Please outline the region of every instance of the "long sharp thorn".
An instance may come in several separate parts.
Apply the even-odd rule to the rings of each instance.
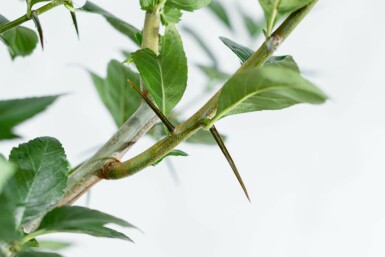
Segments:
[[[221,150],[225,156],[233,171],[246,196],[249,202],[251,203],[251,201],[249,195],[241,177],[241,176],[233,160],[224,143],[219,133],[214,125],[210,128],[210,131],[217,143]]]
[[[170,133],[172,133],[175,129],[174,125],[170,122],[167,118],[151,100],[136,86],[133,82],[129,80],[130,85],[137,91],[149,106],[156,114],[164,124]]]
[[[73,23],[73,24],[75,28],[78,39],[80,37],[79,34],[78,24],[77,19],[75,12],[70,11],[71,16]]]
[[[38,16],[38,14],[35,10],[31,12],[31,17],[33,21],[38,32],[41,45],[41,46],[44,51],[44,41],[43,30],[40,22]]]

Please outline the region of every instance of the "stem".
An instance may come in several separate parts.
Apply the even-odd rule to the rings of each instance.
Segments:
[[[75,201],[103,178],[105,178],[103,170],[104,166],[114,162],[107,162],[102,158],[111,157],[121,159],[124,154],[144,135],[151,129],[158,119],[156,115],[146,103],[142,103],[138,109],[121,127],[97,153],[75,171],[69,178],[64,198],[57,204],[59,206],[73,203]],[[147,11],[144,24],[142,44],[142,48],[149,48],[156,53],[158,52],[160,17],[160,10],[163,4],[159,4],[153,11]]]
[[[22,24],[27,21],[31,20],[32,18],[33,17],[28,17],[28,15],[26,14],[13,21],[10,22],[2,26],[0,26],[0,34],[1,34],[10,30]],[[35,11],[37,15],[40,15],[60,5],[64,4],[64,0],[58,0],[51,2],[41,7],[36,10]]]
[[[116,162],[108,166],[106,172],[108,175],[107,179],[120,179],[132,175],[141,170],[151,165],[199,130],[203,127],[207,129],[207,120],[215,115],[217,102],[220,95],[220,89],[203,107],[190,118],[175,128],[174,133],[168,136],[140,154],[125,162]],[[295,28],[309,12],[318,0],[315,1],[301,9],[291,14],[272,35],[272,38],[266,40],[263,44],[236,72],[237,73],[244,71],[253,67],[261,67],[275,51],[280,44],[288,37]],[[273,47],[268,47],[272,40],[279,39],[278,43]],[[209,122],[210,126],[214,125]]]

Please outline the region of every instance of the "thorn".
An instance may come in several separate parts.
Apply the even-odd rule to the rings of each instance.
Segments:
[[[37,10],[36,12],[35,10],[31,12],[31,17],[33,21],[38,32],[41,45],[41,46],[44,51],[44,39],[43,32],[41,24],[39,20]]]
[[[233,171],[246,196],[249,202],[251,203],[251,201],[249,195],[238,170],[233,160],[224,143],[219,133],[215,127],[214,124],[210,129],[210,131],[217,143],[220,148],[225,156]]]
[[[73,24],[75,28],[78,39],[80,38],[78,26],[77,20],[76,13],[72,11],[70,11],[71,16],[73,23]]]
[[[137,91],[149,106],[156,114],[164,124],[170,133],[174,132],[175,128],[174,126],[165,116],[145,94],[131,81],[129,80],[130,85]]]

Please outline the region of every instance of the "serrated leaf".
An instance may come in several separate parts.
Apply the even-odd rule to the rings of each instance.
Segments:
[[[188,154],[180,150],[176,149],[175,149],[171,151],[164,156],[160,159],[152,164],[154,166],[158,165],[158,164],[166,158],[170,156],[181,156],[185,157],[189,155]]]
[[[140,30],[120,19],[98,6],[89,1],[87,1],[84,6],[76,10],[102,15],[114,28],[125,35],[135,43],[138,45],[140,44],[137,39],[137,33],[140,33]]]
[[[12,131],[13,127],[14,127],[28,119],[43,111],[60,96],[47,96],[45,97],[41,97],[20,99],[2,100],[0,102],[0,140],[5,139],[11,139],[17,137]]]
[[[270,36],[273,28],[276,22],[282,15],[289,14],[305,6],[314,1],[315,0],[259,0],[259,2],[264,12],[267,26],[267,35]]]
[[[174,8],[166,4],[163,9],[161,13],[161,18],[162,24],[166,26],[171,23],[172,23],[176,24],[180,22],[182,15],[182,13],[180,9]]]
[[[38,228],[37,231],[43,230],[47,233],[66,232],[86,234],[97,237],[101,237],[114,238],[132,241],[131,239],[122,233],[104,226],[107,224],[113,224],[125,227],[134,228],[134,226],[123,220],[107,214],[94,210],[78,206],[63,206],[54,209],[45,215]]]
[[[204,7],[210,4],[211,0],[168,0],[167,3],[169,5],[182,10],[189,11],[191,12]]]
[[[142,49],[132,54],[132,57],[148,90],[156,103],[163,114],[167,115],[177,104],[181,99],[187,86],[187,60],[184,51],[182,41],[174,25],[170,24],[166,28],[165,34],[162,38],[162,47],[159,56],[149,49]]]
[[[233,41],[229,39],[224,37],[220,37],[220,40],[237,55],[241,61],[243,63],[253,55],[254,51]]]
[[[151,10],[160,2],[157,0],[140,0],[140,5],[142,10]]]
[[[220,93],[218,104],[217,113],[212,123],[225,116],[242,113],[266,110],[276,110],[286,108],[299,103],[320,104],[324,102],[327,98],[325,94],[321,92],[318,88],[304,78],[297,72],[287,68],[266,65],[268,66],[260,68],[254,68],[244,72],[235,75],[225,84]]]
[[[12,192],[14,199],[17,204],[17,225],[23,225],[43,215],[60,200],[63,195],[67,182],[67,174],[69,170],[69,165],[63,148],[58,140],[50,137],[41,137],[20,145],[12,150],[9,158],[18,168],[18,170],[13,178],[9,182],[5,190],[8,192]]]
[[[61,255],[54,253],[45,252],[27,251],[23,251],[16,254],[15,257],[62,257]]]
[[[108,65],[106,80],[91,72],[90,73],[91,77],[102,101],[114,119],[115,123],[119,127],[134,113],[141,103],[141,98],[128,82],[129,80],[133,82],[137,85],[139,85],[140,81],[139,75],[123,64],[113,59]]]
[[[226,10],[222,4],[218,1],[212,1],[209,6],[209,10],[210,10],[230,29],[232,29],[232,27],[229,16]]]
[[[26,56],[31,54],[36,47],[38,40],[36,33],[32,30],[23,26],[19,26],[9,31],[0,34],[0,39],[8,48],[11,58],[14,59],[19,56]],[[9,22],[6,18],[0,15],[0,26],[5,24]]]

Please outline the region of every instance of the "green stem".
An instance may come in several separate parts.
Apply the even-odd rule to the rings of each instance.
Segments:
[[[26,14],[17,19],[6,24],[2,26],[0,26],[0,34],[1,34],[10,30],[32,19],[32,17],[28,17],[28,15]],[[57,1],[50,2],[50,3],[39,8],[35,11],[37,15],[40,15],[60,5],[64,4],[65,1],[63,0],[55,0]]]
[[[101,158],[104,158],[108,156],[119,159],[136,143],[136,141],[149,131],[158,120],[156,115],[146,103],[142,103],[135,113],[133,114],[97,153],[77,169],[69,178],[64,198],[57,204],[59,206],[71,204],[86,192],[103,178],[103,167],[111,162],[102,161]],[[142,48],[149,48],[156,53],[158,52],[160,17],[160,10],[163,5],[163,3],[157,6],[153,11],[147,11],[145,19],[143,31]]]
[[[116,162],[108,166],[106,173],[108,174],[108,179],[120,179],[132,175],[141,170],[151,165],[172,150],[178,145],[187,139],[203,127],[207,129],[207,120],[211,118],[215,115],[217,102],[220,95],[220,89],[203,107],[190,118],[175,128],[174,133],[168,136],[140,154],[125,162]],[[315,1],[301,9],[291,14],[272,35],[271,38],[267,39],[263,44],[235,73],[238,73],[254,67],[261,67],[275,51],[280,44],[289,36],[294,29],[303,19],[309,12],[318,0]],[[274,47],[271,47],[271,40],[274,40]],[[213,125],[210,120],[208,123],[212,126]]]
[[[44,235],[52,233],[55,233],[55,231],[39,230],[37,231],[36,231],[25,236],[20,242],[20,244],[21,246],[28,242],[32,239],[36,238],[38,236]]]

